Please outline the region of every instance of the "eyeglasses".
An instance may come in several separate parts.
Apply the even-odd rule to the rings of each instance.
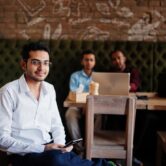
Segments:
[[[41,61],[37,59],[31,59],[31,64],[35,66],[39,66],[43,65],[48,67],[51,66],[52,63],[48,60],[42,61]]]

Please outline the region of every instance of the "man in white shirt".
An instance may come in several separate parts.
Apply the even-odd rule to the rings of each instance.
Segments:
[[[19,79],[9,83],[4,86],[0,89],[0,149],[7,152],[10,156],[12,164],[12,166],[79,166],[84,165],[88,166],[95,165],[101,166],[101,165],[105,166],[110,165],[104,160],[99,160],[96,164],[92,161],[86,160],[81,159],[71,151],[74,146],[70,146],[66,148],[64,147],[65,141],[65,134],[64,129],[59,113],[57,106],[56,100],[56,96],[54,88],[52,85],[44,81],[47,76],[49,72],[50,60],[49,53],[49,49],[40,43],[29,43],[23,47],[21,65],[24,73]],[[52,138],[50,135],[51,132]]]

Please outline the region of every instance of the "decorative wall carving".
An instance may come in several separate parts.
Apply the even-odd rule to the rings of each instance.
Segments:
[[[166,1],[164,0],[156,0],[154,3],[154,0],[135,0],[137,4],[137,5],[142,6],[154,6],[154,4],[158,5],[162,7],[162,6],[166,6]]]
[[[157,39],[156,35],[157,35],[158,32],[157,29],[163,21],[164,22],[165,22],[165,18],[157,11],[153,11],[155,12],[149,12],[143,13],[142,18],[140,19],[133,25],[132,26],[129,30],[128,33],[129,34],[128,39],[131,40],[143,41],[144,40],[151,40],[156,41]],[[153,21],[153,16],[151,15],[155,15],[158,19],[157,19]]]
[[[17,0],[18,2],[22,7],[28,14],[28,15],[32,17],[36,15],[46,7],[46,2],[43,0],[27,1],[29,0]]]
[[[166,5],[166,0],[160,0],[156,1],[152,0],[130,0],[126,1],[118,0],[104,0],[100,1],[92,0],[91,1],[85,0],[36,0],[16,0],[15,3],[5,3],[5,1],[1,4],[0,9],[2,9],[0,12],[0,31],[1,37],[10,38],[18,38],[16,37],[27,39],[35,38],[52,39],[69,39],[100,40],[150,40],[154,41],[161,40],[165,40],[166,36],[163,29],[165,29],[166,27],[165,19],[166,15],[165,9]],[[7,25],[4,30],[5,23],[11,23]]]

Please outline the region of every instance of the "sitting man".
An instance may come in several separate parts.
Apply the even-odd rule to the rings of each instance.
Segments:
[[[135,68],[129,65],[129,61],[128,63],[127,58],[124,53],[120,50],[116,50],[111,53],[112,65],[111,73],[112,72],[121,72],[130,73],[130,92],[134,92],[138,91],[139,87],[141,82],[140,75],[139,71]],[[136,158],[133,159],[133,164],[137,166],[141,166],[142,164],[143,163]],[[120,122],[120,128],[124,129],[123,128],[125,125],[125,119],[122,117],[121,116],[119,120]],[[116,122],[116,118],[118,117],[113,116],[108,118],[108,121],[111,122],[111,125]],[[136,126],[137,127],[139,125],[137,121]],[[116,124],[114,124],[114,126],[119,126]],[[136,129],[135,129],[136,131],[138,130]],[[110,124],[109,125],[110,127]]]
[[[138,89],[140,85],[140,75],[138,70],[128,65],[130,64],[127,63],[127,59],[123,52],[120,50],[116,50],[111,53],[112,65],[113,66],[111,70],[113,72],[121,72],[130,73],[130,92],[136,92]]]
[[[86,50],[82,52],[81,59],[81,64],[83,67],[83,69],[79,71],[74,72],[71,76],[69,85],[70,91],[77,91],[78,89],[79,88],[83,90],[83,92],[89,92],[89,86],[92,79],[91,77],[92,71],[95,65],[95,54],[90,50]],[[83,116],[83,110],[80,109],[75,107],[70,107],[67,111],[65,116],[66,118],[66,122],[69,133],[71,138],[73,139],[77,139],[81,137],[82,137],[81,132],[80,122]],[[75,147],[76,149],[76,151],[81,157],[83,154],[84,149],[82,143],[78,143]]]
[[[7,84],[0,89],[0,149],[7,152],[9,155],[11,160],[12,166],[90,166],[94,165],[99,166],[106,166],[110,165],[107,161],[103,160],[99,160],[95,162],[88,160],[83,160],[71,151],[74,146],[64,147],[65,141],[65,134],[61,119],[59,113],[56,101],[56,96],[54,88],[52,85],[44,81],[47,76],[49,72],[50,60],[49,53],[49,49],[40,43],[30,43],[25,45],[23,49],[22,54],[21,66],[24,72],[24,74],[18,79]]]

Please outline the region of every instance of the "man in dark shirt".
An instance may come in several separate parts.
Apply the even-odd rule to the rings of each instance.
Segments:
[[[135,68],[129,66],[127,62],[127,59],[123,52],[119,50],[116,50],[111,53],[112,62],[112,66],[113,66],[111,70],[113,72],[121,72],[130,73],[130,92],[136,92],[138,89],[140,85],[140,76],[139,71]]]
[[[112,66],[111,71],[112,72],[119,72],[130,73],[130,92],[136,92],[138,89],[140,85],[141,80],[140,79],[140,75],[139,71],[135,68],[129,65],[127,58],[124,53],[120,50],[116,50],[111,53]],[[116,123],[117,117],[113,116],[109,118],[109,121],[111,121],[111,125],[119,128],[123,129],[125,123],[126,123],[124,118],[122,117],[119,118],[121,119],[117,119],[120,121],[119,127]],[[141,166],[142,162],[135,158],[133,160],[134,165],[136,165]]]

